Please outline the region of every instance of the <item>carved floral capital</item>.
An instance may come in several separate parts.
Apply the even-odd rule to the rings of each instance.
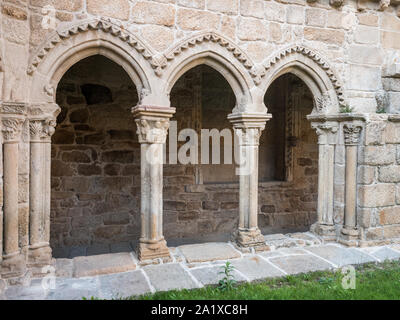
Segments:
[[[18,142],[20,139],[22,130],[22,126],[24,122],[24,119],[20,118],[6,118],[1,121],[2,125],[1,132],[2,130],[3,138],[5,143],[10,142]]]
[[[30,120],[29,126],[31,142],[39,142],[45,140],[46,142],[46,140],[50,141],[51,137],[54,133],[55,131],[56,121],[53,119],[40,119],[36,120]]]
[[[264,129],[264,126],[260,127],[238,127],[234,126],[234,131],[236,135],[239,139],[239,145],[244,146],[258,146],[259,144],[260,138]]]
[[[343,127],[344,137],[344,141],[345,145],[357,145],[359,144],[361,135],[362,127],[361,125],[353,124],[344,124]]]
[[[336,139],[338,130],[338,126],[337,123],[312,123],[312,129],[313,127],[316,131],[318,138],[318,144],[336,144]]]

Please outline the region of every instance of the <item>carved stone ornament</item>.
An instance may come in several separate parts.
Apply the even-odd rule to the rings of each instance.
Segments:
[[[246,53],[237,45],[232,41],[225,37],[214,32],[201,32],[183,40],[174,47],[164,54],[167,61],[169,62],[175,59],[175,57],[180,55],[184,51],[207,42],[214,43],[226,49],[227,53],[232,52],[233,58],[243,65],[246,69],[250,70],[254,65],[254,64]],[[256,75],[250,73],[254,79]]]
[[[99,30],[105,33],[108,33],[126,43],[135,50],[149,62],[152,68],[156,71],[160,70],[163,66],[159,64],[163,62],[155,56],[155,52],[145,44],[145,42],[140,39],[135,35],[126,30],[120,26],[112,22],[102,18],[96,18],[69,25],[68,27],[61,29],[61,28],[54,32],[36,52],[31,56],[29,65],[27,71],[28,74],[33,74],[41,62],[52,49],[64,41],[80,33],[84,33],[93,30]]]
[[[265,62],[263,64],[264,69],[256,76],[260,79],[257,80],[261,82],[261,78],[265,76],[266,72],[277,63],[281,60],[283,60],[288,56],[292,54],[300,54],[306,56],[312,60],[321,67],[329,78],[334,88],[338,98],[340,104],[344,103],[344,93],[343,87],[339,80],[336,76],[334,71],[326,60],[313,50],[302,45],[296,45],[285,48],[277,54],[275,54]]]
[[[238,127],[234,126],[234,130],[236,135],[237,135],[239,143],[239,145],[244,146],[258,146],[261,135],[264,128],[264,126],[262,127]]]
[[[30,120],[29,127],[30,132],[31,142],[39,142],[44,140],[46,141],[50,140],[55,131],[56,121],[52,119],[44,119],[46,120],[40,119],[42,120]]]
[[[321,97],[317,97],[316,100],[315,105],[315,109],[317,112],[318,113],[323,114],[327,112],[331,106],[332,103],[330,97],[328,93],[324,93]]]
[[[137,127],[137,132],[139,139],[139,143],[158,143],[162,144],[166,142],[166,139],[169,127],[169,120],[161,118],[155,119],[137,119],[135,120]]]
[[[361,125],[349,124],[344,124],[343,127],[344,137],[344,141],[345,145],[358,145],[360,141],[361,131],[362,131],[362,127]]]
[[[318,138],[318,144],[336,144],[336,134],[338,131],[338,125],[333,123],[312,123],[312,129],[313,127],[316,131]]]
[[[1,130],[3,135],[4,142],[18,142],[20,138],[22,130],[22,126],[24,122],[24,119],[18,118],[5,118],[7,119],[2,119],[2,126]]]

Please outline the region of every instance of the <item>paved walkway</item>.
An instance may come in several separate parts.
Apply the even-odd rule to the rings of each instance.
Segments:
[[[179,246],[171,249],[173,260],[169,263],[163,263],[148,265],[139,264],[133,252],[127,252],[70,259],[55,259],[55,266],[57,278],[33,279],[29,286],[13,286],[6,289],[2,296],[3,299],[78,299],[94,297],[108,299],[174,289],[186,289],[199,288],[211,284],[217,284],[222,276],[218,274],[221,270],[226,261],[231,261],[235,269],[234,274],[236,281],[251,281],[274,277],[320,270],[336,269],[348,265],[353,265],[371,262],[381,262],[385,260],[400,259],[400,245],[393,245],[364,248],[347,248],[337,244],[323,244],[320,239],[309,233],[298,233],[294,234],[266,236],[266,243],[271,246],[271,251],[256,253],[243,253],[239,251],[230,243],[210,243]],[[51,284],[55,281],[55,289],[43,290],[43,283]]]

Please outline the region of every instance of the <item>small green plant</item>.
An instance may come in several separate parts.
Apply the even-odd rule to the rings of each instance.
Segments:
[[[219,282],[218,289],[222,291],[225,291],[234,289],[236,285],[237,281],[235,280],[233,275],[234,267],[230,262],[226,262],[226,264],[222,267],[224,271],[219,272],[219,274],[223,274],[224,276]]]
[[[342,105],[341,105],[340,109],[340,113],[351,113],[353,112],[353,108],[351,108],[348,104],[344,104]]]
[[[92,296],[90,298],[84,297],[82,297],[82,300],[90,301],[88,300],[92,301],[97,300],[102,300],[96,297]]]
[[[376,112],[378,114],[385,114],[386,112],[387,111],[383,108],[378,108]]]

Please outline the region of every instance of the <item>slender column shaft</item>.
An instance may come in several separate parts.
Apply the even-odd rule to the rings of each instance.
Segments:
[[[346,168],[345,177],[346,181],[345,188],[345,217],[344,221],[346,227],[352,228],[356,228],[356,201],[357,179],[357,146],[351,145],[353,146],[346,146]]]
[[[43,212],[44,216],[44,223],[43,242],[49,244],[50,242],[50,223],[51,201],[51,136],[54,131],[54,127],[50,126],[49,129],[49,136],[43,145],[44,157],[44,178],[45,178],[43,183],[45,192],[44,199],[44,208]],[[56,124],[54,120],[53,125]]]
[[[240,175],[240,184],[239,188],[240,198],[239,197],[240,208],[239,217],[240,215],[239,228],[248,229],[258,228],[258,146],[240,146],[240,154],[242,155],[241,162],[245,164],[244,170],[248,171]]]
[[[4,147],[4,231],[5,235],[4,240],[4,251],[7,257],[19,254],[18,219],[18,142],[5,142]]]
[[[3,260],[1,273],[4,278],[18,277],[24,273],[25,267],[25,261],[20,249],[19,238],[19,219],[18,196],[19,181],[18,177],[19,171],[18,167],[19,161],[19,146],[24,118],[12,114],[4,115],[4,117],[1,121],[2,126],[1,130],[3,135],[3,222],[4,225],[3,230]],[[21,106],[10,104],[8,108],[12,109],[19,110]]]
[[[354,245],[359,235],[359,231],[357,227],[357,162],[358,144],[359,144],[362,126],[358,121],[343,124],[344,139],[346,154],[346,159],[345,163],[346,167],[345,172],[345,201],[344,224],[341,233],[342,238],[341,241],[349,245]]]
[[[240,185],[239,188],[239,224],[238,229],[234,235],[234,239],[239,247],[255,247],[260,248],[265,246],[264,238],[258,227],[258,173],[259,139],[267,121],[272,117],[268,114],[253,114],[249,115],[241,114],[232,114],[227,117],[233,124],[234,129],[237,139],[239,150],[239,167],[236,172],[239,176]]]
[[[48,264],[51,260],[50,235],[50,185],[51,181],[50,173],[51,149],[50,138],[54,131],[53,125],[55,125],[55,121],[48,119],[30,120],[30,193],[30,246],[29,263],[36,266]]]
[[[43,223],[43,202],[41,196],[44,192],[42,185],[42,179],[44,179],[42,170],[43,166],[42,161],[42,144],[39,142],[31,142],[30,147],[30,156],[31,160],[30,171],[30,237],[30,245],[35,246],[39,245],[42,241]]]
[[[162,224],[163,206],[163,147],[165,143],[169,125],[169,119],[176,110],[172,108],[165,108],[137,106],[132,111],[136,119],[138,137],[141,144],[141,236],[138,248],[138,255],[140,260],[147,260],[157,258],[169,258],[169,251],[163,236]]]
[[[318,188],[318,220],[321,224],[328,225],[333,225],[333,203],[334,181],[334,176],[333,172],[334,166],[334,145],[319,144],[319,165]]]
[[[335,237],[335,231],[333,215],[334,191],[334,174],[335,152],[335,148],[337,137],[338,126],[336,122],[316,122],[311,125],[315,129],[318,136],[319,152],[318,179],[318,202],[317,207],[318,221],[312,226],[311,230],[322,236],[329,238]]]
[[[141,199],[142,233],[142,238],[154,241],[158,241],[163,239],[162,232],[162,219],[163,199],[162,195],[163,185],[163,163],[162,159],[163,155],[163,144],[141,144]]]

